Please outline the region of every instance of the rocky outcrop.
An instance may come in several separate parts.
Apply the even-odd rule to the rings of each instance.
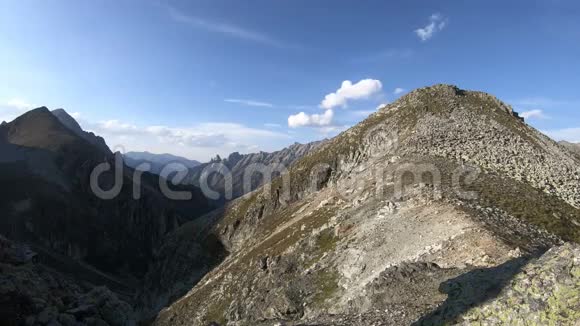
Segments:
[[[475,324],[499,324],[568,325],[576,325],[580,319],[580,262],[580,246],[573,244],[567,244],[563,246],[551,249],[541,257],[525,266],[508,284],[497,297],[463,314],[457,322],[468,325]]]

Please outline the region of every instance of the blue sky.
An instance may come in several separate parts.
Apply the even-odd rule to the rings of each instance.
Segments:
[[[580,4],[576,1],[390,1],[290,0],[286,1],[156,0],[0,0],[0,120],[9,120],[32,106],[61,107],[74,114],[83,126],[104,136],[111,147],[172,153],[200,160],[233,152],[273,151],[296,141],[305,142],[331,136],[361,120],[382,103],[386,103],[415,88],[438,83],[455,84],[463,88],[486,91],[513,105],[516,110],[527,113],[529,123],[559,139],[580,141]]]

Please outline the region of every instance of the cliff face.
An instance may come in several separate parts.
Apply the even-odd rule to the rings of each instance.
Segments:
[[[449,85],[436,85],[411,92],[297,161],[290,167],[286,182],[280,178],[175,231],[155,260],[168,271],[177,270],[189,277],[185,283],[194,287],[158,315],[155,325],[202,325],[211,322],[236,325],[274,325],[282,322],[289,325],[405,324],[456,321],[466,317],[470,308],[495,297],[529,261],[550,247],[580,240],[580,162],[578,158],[523,122],[512,109],[491,95],[463,90]],[[205,234],[196,238],[200,248],[218,239],[226,254],[216,268],[209,264],[200,266],[182,261],[174,269],[171,257],[190,245],[196,234]],[[152,280],[162,282],[163,276],[149,275]]]

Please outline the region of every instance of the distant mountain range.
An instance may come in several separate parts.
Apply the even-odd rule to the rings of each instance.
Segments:
[[[155,154],[147,152],[129,152],[124,155],[125,164],[137,170],[142,163],[150,163],[149,172],[165,177],[176,168],[183,167],[187,169],[189,173],[182,183],[200,187],[200,179],[205,171],[213,171],[208,175],[207,180],[210,190],[220,194],[220,202],[225,202],[225,175],[215,172],[214,167],[226,168],[232,175],[232,200],[248,192],[256,189],[264,183],[266,176],[257,172],[252,175],[249,189],[244,189],[244,175],[250,171],[249,167],[258,166],[288,168],[297,160],[308,154],[322,145],[325,141],[318,141],[306,144],[296,143],[284,149],[270,153],[266,152],[243,154],[236,152],[232,153],[226,158],[216,157],[209,162],[203,163],[170,154]],[[180,165],[172,166],[164,176],[162,170],[171,163],[179,163]],[[272,178],[279,176],[281,169],[272,173]]]
[[[190,170],[190,175],[186,178],[186,183],[200,186],[200,182],[204,172],[213,170],[212,167],[217,167],[224,168],[231,173],[232,179],[232,199],[238,198],[248,192],[256,189],[267,181],[267,176],[263,174],[256,172],[249,176],[253,167],[265,167],[268,169],[273,169],[271,176],[272,179],[280,175],[281,172],[288,168],[296,161],[306,156],[317,149],[325,143],[324,140],[304,144],[296,143],[284,149],[270,153],[264,152],[245,154],[241,154],[237,152],[232,153],[227,158],[223,158],[218,157],[210,162],[198,165]],[[207,183],[211,190],[215,191],[220,194],[222,201],[225,196],[225,179],[224,174],[212,172],[207,178]],[[250,179],[249,189],[244,189],[244,177]]]
[[[572,143],[564,141],[560,141],[559,144],[565,147],[572,152],[580,156],[580,143]]]
[[[164,167],[171,163],[178,163],[187,169],[190,169],[200,165],[201,163],[197,161],[188,159],[183,157],[177,156],[170,154],[155,154],[147,152],[128,152],[124,154],[125,164],[133,168],[137,169],[141,164],[145,163],[149,163],[150,167],[149,172],[160,175]]]

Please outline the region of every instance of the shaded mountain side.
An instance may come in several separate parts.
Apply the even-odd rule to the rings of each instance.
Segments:
[[[207,174],[205,177],[210,190],[217,192],[221,200],[224,200],[226,193],[226,178],[224,178],[224,173],[230,172],[232,187],[231,199],[237,198],[257,188],[266,182],[269,175],[273,179],[278,176],[292,165],[296,161],[312,152],[323,145],[326,140],[304,144],[296,143],[279,151],[270,153],[264,152],[245,154],[234,152],[224,159],[217,157],[210,162],[199,165],[191,170],[186,182],[194,185],[199,186],[205,171]],[[259,172],[261,168],[265,168],[266,176]],[[249,181],[248,186],[244,186],[245,178]],[[218,170],[222,171],[222,173],[215,172]]]
[[[15,243],[0,235],[0,324],[5,325],[86,325],[103,324],[120,326],[135,325],[135,319],[130,305],[119,298],[105,287],[95,287],[83,282],[79,282],[73,276],[60,273],[40,262],[46,258],[35,256],[26,245]]]
[[[190,169],[195,167],[201,164],[200,162],[194,160],[190,160],[183,157],[176,156],[171,154],[155,154],[147,152],[128,152],[123,155],[124,157],[125,164],[130,167],[136,169],[140,165],[144,163],[149,163],[151,166],[149,172],[154,174],[161,175],[162,170],[170,163],[177,163],[185,168]]]
[[[190,240],[198,232],[210,233],[221,242],[228,255],[216,268],[180,263],[176,270],[193,277],[174,281],[196,286],[158,315],[155,325],[189,325],[209,322],[272,325],[282,321],[292,324],[340,324],[338,319],[351,320],[357,316],[386,324],[410,324],[445,303],[446,295],[439,292],[439,284],[479,269],[492,269],[522,257],[527,258],[563,241],[580,241],[580,161],[553,141],[524,123],[510,107],[489,94],[462,90],[446,84],[418,89],[384,107],[361,123],[336,137],[292,165],[286,182],[281,178],[228,204],[223,208],[175,231],[155,261],[167,271],[173,270],[171,256],[192,244]],[[510,280],[478,279],[478,287],[492,291]],[[389,282],[380,275],[394,269],[399,276]],[[147,275],[160,285],[169,282],[161,275]],[[479,304],[478,297],[472,297],[470,304]]]
[[[52,114],[57,117],[60,122],[80,137],[84,139],[101,150],[107,153],[112,154],[111,150],[110,150],[105,141],[102,137],[98,136],[91,132],[87,132],[83,130],[76,120],[71,116],[63,109],[57,109],[52,111]]]
[[[143,174],[137,181],[135,171],[123,166],[120,171],[121,191],[112,199],[101,199],[95,195],[90,183],[90,174],[99,164],[106,163],[111,167],[115,167],[115,156],[89,142],[64,125],[46,108],[40,108],[29,112],[0,128],[0,149],[11,155],[2,155],[0,162],[0,183],[12,186],[0,188],[0,207],[4,213],[0,222],[0,231],[12,239],[27,242],[39,247],[82,261],[111,274],[131,279],[140,278],[145,274],[154,249],[166,234],[184,222],[211,210],[213,206],[205,198],[199,189],[194,187],[170,186],[173,190],[189,190],[194,198],[188,201],[174,201],[167,198],[161,193],[158,176]],[[97,183],[105,190],[111,189],[115,182],[115,172],[111,169],[100,176]],[[140,194],[139,199],[134,197],[136,193]]]

